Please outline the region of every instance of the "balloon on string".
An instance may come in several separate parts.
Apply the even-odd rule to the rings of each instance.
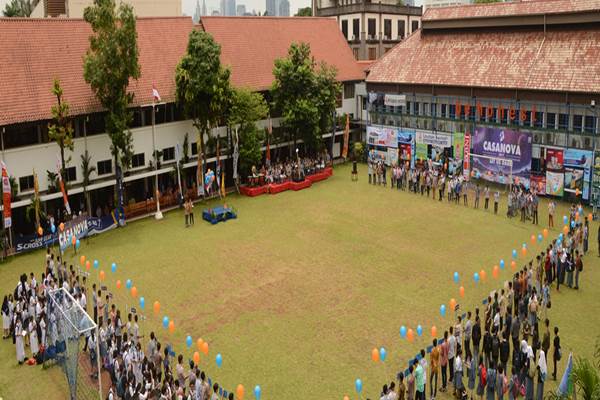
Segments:
[[[220,368],[222,365],[223,360],[222,359],[222,355],[219,353],[218,353],[215,358],[216,365]]]
[[[192,337],[188,335],[186,338],[186,345],[189,349],[192,346],[193,342],[193,341]]]
[[[505,267],[505,261],[502,259],[501,258],[499,265],[501,269],[504,269]]]
[[[511,269],[514,270],[516,269],[516,263],[515,261],[511,261]]]
[[[62,233],[64,231],[64,227],[65,227],[64,223],[61,222],[59,225],[59,228]]]
[[[202,338],[198,338],[196,343],[197,345],[197,347],[198,351],[202,351],[202,346],[204,342]]]
[[[534,244],[535,244],[536,239],[535,235],[532,234],[530,239],[531,241],[532,246]]]
[[[475,283],[479,283],[480,279],[479,273],[475,272],[473,275],[473,278]]]
[[[126,282],[126,287],[127,289],[131,289],[132,285],[132,282],[129,278]]]
[[[142,309],[146,308],[145,307],[145,299],[144,297],[140,297],[139,302],[141,310]]]
[[[562,241],[564,237],[563,234],[564,233],[560,233],[558,237],[558,240],[561,241]]]
[[[120,289],[122,284],[121,285],[121,281],[119,279],[118,281],[117,279],[116,284],[117,289]]]
[[[593,215],[594,214],[590,213],[588,215],[588,220],[591,221],[593,220]]]
[[[153,310],[156,315],[159,314],[160,310],[160,303],[157,301],[155,301],[153,305]]]
[[[169,324],[169,320],[168,316],[164,316],[163,319],[163,326],[164,328],[168,328]]]
[[[81,255],[83,256],[80,256],[80,265],[83,267],[85,265],[85,261],[86,259],[85,255]]]
[[[537,240],[539,241],[537,242],[542,242],[543,238],[542,234],[538,234]]]
[[[568,221],[568,218],[565,214],[563,217],[563,224],[566,225],[567,225]]]
[[[446,307],[443,303],[440,307],[440,313],[442,317],[444,317],[446,313]]]
[[[493,268],[492,273],[494,278],[497,279],[498,279],[499,275],[499,268],[496,264]]]
[[[577,211],[575,214],[575,220],[578,221],[580,216],[580,213]]]
[[[453,277],[455,283],[458,283],[459,281],[459,274],[458,272],[454,272]]]
[[[451,312],[452,311],[454,311],[456,306],[456,300],[453,298],[451,298],[449,304]]]
[[[54,234],[56,232],[56,228],[54,224],[52,224],[51,227],[51,232]]]
[[[384,362],[386,358],[387,354],[386,348],[382,347],[379,349],[379,357],[382,362]]]
[[[414,338],[414,334],[412,329],[408,329],[407,334],[407,338],[409,342],[413,342]]]
[[[200,362],[200,356],[199,351],[198,353],[197,351],[193,353],[193,360],[196,365],[198,365]]]
[[[111,269],[112,273],[115,273],[117,269],[117,264],[113,262],[111,266]]]
[[[405,338],[407,333],[407,328],[405,326],[401,326],[400,329],[399,333],[400,333],[401,338]]]
[[[542,230],[542,236],[543,234],[545,239],[546,238],[548,237],[548,229],[544,228],[543,232]]]
[[[512,252],[512,257],[516,259],[517,257],[517,253],[516,249],[513,249]]]
[[[465,289],[462,285],[459,289],[459,294],[461,298],[464,298],[465,294]]]
[[[105,277],[105,273],[102,269],[99,273],[99,279],[100,281],[104,281]]]
[[[244,387],[242,384],[238,384],[236,388],[236,393],[237,397],[239,400],[243,400],[245,392]]]
[[[89,260],[85,262],[86,270],[88,270],[89,271],[91,267],[91,264]]]
[[[137,297],[138,293],[137,288],[134,286],[132,287],[130,292],[132,297]]]
[[[487,275],[485,270],[482,269],[479,273],[480,277],[483,282],[487,281],[486,280]]]
[[[570,224],[571,228],[574,228],[576,224],[574,220],[570,222],[572,223]]]
[[[71,237],[71,242],[73,246],[76,246],[77,240],[78,239],[74,236]]]
[[[208,355],[209,350],[209,346],[207,342],[203,342],[202,347],[202,352],[206,355]]]
[[[175,329],[175,325],[173,320],[169,321],[168,329],[170,333],[174,333]]]
[[[422,336],[423,332],[423,329],[421,325],[418,325],[416,330],[417,334],[419,337]]]
[[[371,352],[371,355],[372,361],[376,362],[379,361],[379,352],[377,348],[373,348]]]
[[[527,252],[527,248],[522,248],[521,251],[523,256],[526,256]]]
[[[350,396],[345,395],[343,398],[343,400],[350,400],[349,397]]]
[[[95,269],[98,269],[99,265],[99,264],[98,260],[94,260],[94,261],[93,265]]]
[[[434,338],[438,337],[437,336],[437,330],[436,326],[432,326],[431,329],[431,336]]]
[[[260,400],[261,394],[261,387],[258,385],[256,385],[254,389],[254,393],[256,400]]]
[[[81,248],[80,247],[80,243],[81,244],[79,239],[77,239],[75,243],[76,250],[77,249]]]
[[[362,383],[361,379],[357,378],[355,381],[355,389],[358,394],[360,394],[362,391]]]

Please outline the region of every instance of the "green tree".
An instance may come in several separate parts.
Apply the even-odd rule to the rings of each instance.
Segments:
[[[176,94],[177,102],[182,105],[186,117],[192,119],[193,126],[198,130],[199,140],[198,156],[202,158],[206,165],[206,155],[204,139],[205,134],[210,138],[210,129],[225,120],[229,105],[231,90],[229,82],[230,71],[222,66],[220,59],[220,45],[215,42],[210,34],[200,30],[193,30],[190,34],[186,53],[180,61],[176,70]],[[204,181],[204,172],[202,172],[202,181]]]
[[[133,141],[131,132],[128,128],[132,120],[132,114],[128,107],[132,102],[134,95],[128,91],[128,86],[131,79],[138,79],[140,75],[140,67],[138,61],[138,56],[136,20],[132,7],[123,1],[116,9],[114,0],[94,0],[94,4],[84,10],[84,18],[91,26],[93,34],[90,38],[90,46],[84,59],[84,77],[107,112],[105,120],[106,130],[111,139],[111,152],[115,161],[115,169],[121,166],[125,168],[129,167],[133,153]],[[120,185],[121,174],[117,174],[117,186]]]
[[[91,157],[86,149],[84,153],[81,156],[81,167],[83,182],[83,188],[86,205],[88,216],[92,216],[91,203],[90,197],[87,188],[91,182],[90,178],[92,173],[96,172],[96,166],[93,166],[91,162]]]
[[[3,14],[6,17],[30,17],[39,0],[12,0],[6,4]]]
[[[231,106],[228,117],[228,125],[238,129],[239,144],[240,168],[242,176],[247,176],[251,170],[252,166],[260,163],[262,159],[262,145],[264,137],[261,131],[256,127],[256,121],[263,119],[268,115],[268,106],[262,94],[245,89],[234,89],[232,95]]]
[[[337,72],[335,68],[322,63],[316,74],[316,89],[314,93],[316,96],[317,108],[320,114],[319,121],[319,145],[322,145],[322,135],[331,130],[335,116],[335,112],[338,98],[341,94],[341,84],[336,80]]]
[[[298,9],[298,12],[294,15],[297,17],[308,17],[312,16],[312,9],[309,5],[309,7],[305,7]]]
[[[48,134],[50,139],[56,142],[60,148],[61,166],[61,174],[65,179],[65,173],[66,165],[71,159],[65,160],[65,148],[72,152],[74,148],[73,139],[73,130],[71,122],[69,120],[69,103],[63,100],[63,90],[60,85],[60,81],[56,78],[53,84],[52,93],[57,99],[57,104],[51,107],[51,113],[55,122],[48,125],[49,130]]]

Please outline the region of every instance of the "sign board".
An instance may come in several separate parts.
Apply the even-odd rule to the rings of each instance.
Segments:
[[[386,94],[384,98],[384,106],[401,107],[399,106],[405,107],[406,105],[406,95],[396,95]]]

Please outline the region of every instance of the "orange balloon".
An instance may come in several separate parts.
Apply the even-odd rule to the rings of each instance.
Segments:
[[[516,268],[516,263],[515,261],[511,261],[511,267],[514,271]]]
[[[170,333],[173,333],[175,330],[175,325],[173,320],[170,320],[169,323],[168,328]]]
[[[349,400],[349,398],[346,394],[343,398],[343,400]]]
[[[193,360],[196,365],[198,365],[200,362],[200,356],[199,351],[198,353],[197,351],[193,353]]]
[[[157,301],[155,301],[153,305],[153,309],[155,314],[159,314],[160,310],[160,303]]]
[[[527,248],[522,248],[521,251],[523,256],[526,256],[527,254]]]
[[[43,230],[41,226],[39,227],[38,228],[38,232],[39,236],[42,236],[43,234]]]
[[[530,240],[532,244],[535,244],[536,239],[535,235],[531,235]]]
[[[209,350],[209,346],[207,342],[203,342],[202,347],[202,352],[206,355],[208,355]]]
[[[431,330],[431,334],[433,338],[436,338],[437,336],[437,330],[436,326],[432,326]]]
[[[131,289],[131,296],[135,298],[136,297],[137,297],[138,292],[136,287],[134,285]]]
[[[485,282],[486,280],[487,275],[485,270],[482,269],[480,272],[480,276],[481,280]]]
[[[83,267],[85,263],[86,258],[83,254],[80,258],[80,265]]]
[[[99,277],[100,281],[103,281],[105,278],[105,273],[102,269],[99,273]]]
[[[198,338],[200,339],[197,339],[197,345],[198,351],[202,351],[202,346],[204,342],[202,338]]]
[[[463,286],[462,285],[459,289],[459,291],[460,297],[464,298],[465,294],[465,290]]]
[[[407,338],[409,342],[413,342],[414,338],[414,334],[412,329],[409,328],[407,332]]]
[[[492,274],[493,272],[493,277],[496,279],[498,279],[499,275],[499,268],[496,264],[493,268]]]
[[[451,312],[452,311],[454,311],[456,306],[456,300],[453,298],[451,298],[449,304]]]
[[[121,287],[121,282],[122,281],[118,280],[117,279],[116,284],[117,289],[120,289]]]
[[[86,261],[85,265],[87,270],[90,270],[91,265],[89,260],[87,261]]]
[[[76,238],[74,235],[72,238],[72,245],[75,246],[76,244],[77,239]]]
[[[580,217],[578,210],[575,214],[575,220],[579,220],[579,215]]]
[[[588,220],[591,221],[593,220],[593,215],[594,214],[590,213],[588,215]]]
[[[378,349],[374,348],[373,348],[371,353],[371,357],[374,362],[380,361],[379,360],[379,353]]]
[[[544,238],[547,238],[548,234],[548,229],[544,228],[542,233]]]
[[[64,231],[64,223],[60,223],[59,228],[61,232]]]
[[[244,387],[242,384],[238,384],[236,390],[237,397],[239,400],[243,400],[244,396]]]

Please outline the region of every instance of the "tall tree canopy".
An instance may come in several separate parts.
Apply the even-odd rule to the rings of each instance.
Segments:
[[[275,78],[271,90],[274,109],[281,114],[284,128],[289,131],[295,144],[298,139],[302,139],[309,152],[319,149],[322,142],[321,137],[326,131],[332,120],[337,98],[341,92],[341,86],[336,80],[336,69],[323,63],[318,68],[311,54],[309,45],[305,43],[293,44],[289,48],[287,57],[276,60],[273,72]]]
[[[29,17],[40,0],[12,0],[6,4],[3,13],[4,17]]]
[[[300,17],[308,17],[312,16],[312,9],[309,5],[309,7],[305,7],[298,9],[298,11],[295,15],[295,16]]]
[[[47,127],[49,128],[48,132],[49,138],[57,143],[60,149],[61,163],[61,174],[64,179],[67,160],[65,158],[65,149],[73,151],[74,147],[73,140],[73,128],[71,123],[69,120],[69,104],[63,98],[63,90],[58,79],[55,79],[53,84],[52,93],[57,99],[57,104],[51,107],[51,111],[54,121]]]
[[[132,102],[134,95],[127,90],[130,79],[138,79],[140,75],[140,67],[138,61],[138,55],[136,21],[133,8],[129,5],[122,1],[116,9],[115,0],[94,0],[94,4],[84,10],[84,19],[91,25],[93,34],[90,38],[90,46],[84,60],[84,78],[91,87],[103,107],[107,110],[106,123],[106,130],[112,141],[111,151],[114,157],[116,165],[129,166],[133,153],[133,141],[129,126],[132,120],[132,113],[128,108]]]

